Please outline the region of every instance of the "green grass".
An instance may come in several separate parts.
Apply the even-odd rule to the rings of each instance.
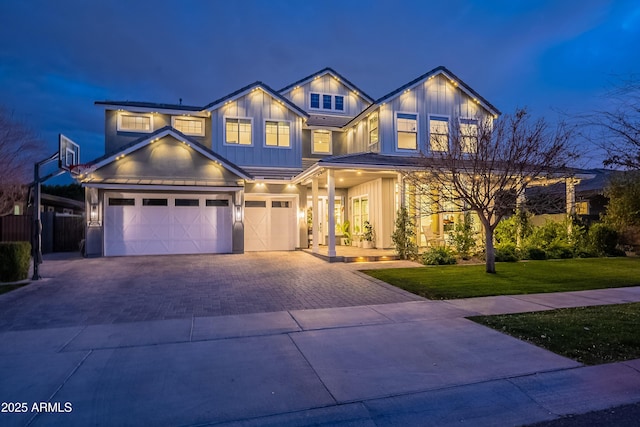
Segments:
[[[484,265],[469,265],[435,266],[411,268],[367,270],[364,273],[403,289],[429,299],[450,299],[485,296],[574,291],[615,287],[640,286],[640,257],[627,258],[598,258],[520,262],[516,263],[497,263],[497,274],[486,274]]]
[[[507,315],[470,317],[474,321],[585,364],[592,365],[640,358],[640,335],[637,330],[640,323],[640,303],[563,309],[548,311]]]

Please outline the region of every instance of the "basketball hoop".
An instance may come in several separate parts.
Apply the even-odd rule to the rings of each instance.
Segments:
[[[76,176],[82,175],[86,172],[85,171],[89,169],[89,166],[86,164],[77,164],[73,165],[69,165],[69,171],[71,175]]]

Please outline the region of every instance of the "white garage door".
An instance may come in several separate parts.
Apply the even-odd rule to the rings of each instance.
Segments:
[[[275,197],[264,197],[258,198],[246,197],[244,215],[245,223],[245,251],[295,250],[296,242],[297,224],[293,199],[287,199]]]
[[[224,195],[181,194],[125,193],[106,193],[104,201],[105,206],[104,231],[105,238],[104,249],[106,256],[131,255],[180,254],[211,253],[230,253],[232,249],[232,214],[230,198]]]

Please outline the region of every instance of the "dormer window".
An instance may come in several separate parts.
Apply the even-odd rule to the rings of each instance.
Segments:
[[[310,93],[310,108],[323,111],[344,112],[344,96],[338,95],[327,94],[317,93]]]
[[[172,119],[172,126],[177,130],[186,135],[199,136],[205,136],[205,118],[191,117],[184,116],[182,117],[178,116],[174,116]]]
[[[118,113],[117,130],[125,132],[148,133],[153,132],[153,116],[149,114]]]

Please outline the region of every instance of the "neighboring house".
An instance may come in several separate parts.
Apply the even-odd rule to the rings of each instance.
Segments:
[[[438,67],[375,101],[332,68],[326,68],[277,91],[258,81],[202,107],[122,101],[101,101],[95,103],[105,108],[105,155],[85,165],[78,179],[86,189],[87,213],[86,251],[89,256],[195,253],[241,253],[245,251],[290,250],[309,247],[307,214],[313,212],[313,250],[326,243],[330,255],[335,254],[335,237],[340,223],[350,220],[352,232],[361,233],[367,220],[374,226],[377,248],[390,248],[395,216],[403,197],[409,197],[411,189],[403,186],[398,170],[417,166],[421,151],[437,150],[448,144],[451,126],[476,127],[480,119],[499,116],[499,111],[445,67]],[[452,227],[453,215],[444,214],[418,215],[421,245],[431,238],[442,238]]]

